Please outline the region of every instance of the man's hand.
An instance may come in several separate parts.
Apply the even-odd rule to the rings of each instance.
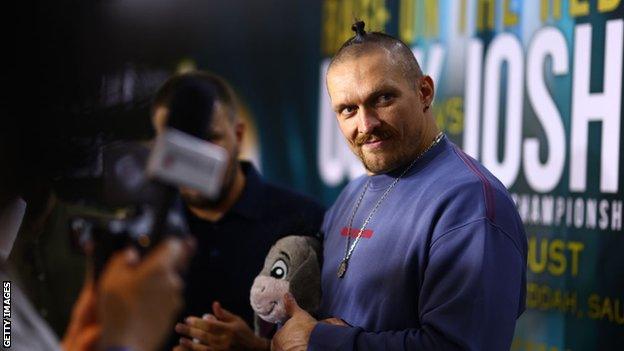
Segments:
[[[284,325],[274,336],[272,340],[271,347],[271,351],[306,351],[310,336],[315,325],[319,322],[304,310],[299,307],[292,294],[288,293],[284,297],[285,309],[290,318]]]
[[[270,344],[268,340],[257,336],[242,318],[224,309],[218,302],[214,302],[212,307],[214,313],[207,318],[200,318],[193,316],[186,318],[185,323],[177,323],[175,330],[186,337],[180,339],[181,350],[205,351],[206,350],[216,351],[235,350],[269,350]],[[191,339],[198,340],[194,343]]]
[[[100,326],[96,321],[96,295],[92,276],[88,274],[78,299],[73,308],[70,322],[62,342],[62,349],[65,351],[76,351],[93,350],[100,336],[101,330]]]
[[[189,244],[177,239],[169,239],[158,246],[141,261],[136,250],[129,248],[112,256],[107,264],[99,281],[98,290],[97,312],[102,328],[101,348],[123,346],[139,351],[151,351],[157,348],[168,334],[175,317],[182,305],[181,293],[184,284],[178,272],[187,264],[192,252]]]

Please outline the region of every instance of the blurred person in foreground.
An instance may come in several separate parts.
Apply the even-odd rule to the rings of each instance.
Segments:
[[[165,82],[155,95],[152,116],[153,126],[157,133],[172,127],[222,147],[229,153],[229,159],[220,193],[216,200],[207,199],[197,192],[186,188],[179,189],[190,231],[197,241],[197,251],[191,263],[186,277],[184,322],[177,324],[175,331],[181,335],[173,335],[170,346],[180,343],[176,350],[269,350],[270,345],[268,337],[272,335],[274,326],[260,321],[261,337],[256,336],[251,327],[254,323],[249,294],[254,279],[263,266],[265,257],[273,243],[285,235],[314,235],[318,233],[325,210],[310,198],[266,182],[251,163],[238,159],[246,125],[241,121],[237,97],[225,80],[215,74],[197,71],[173,76]],[[170,113],[173,98],[186,101],[187,106],[195,106],[194,110],[186,114]],[[207,104],[206,96],[216,96],[214,104]]]
[[[181,295],[183,283],[178,273],[184,269],[192,253],[192,245],[179,239],[167,239],[141,259],[135,249],[130,248],[116,253],[110,258],[97,281],[88,277],[78,300],[74,306],[70,323],[61,343],[57,337],[28,300],[6,261],[10,253],[19,229],[31,203],[36,209],[35,199],[42,197],[32,195],[41,191],[49,192],[50,180],[45,177],[50,173],[34,160],[42,148],[49,147],[36,138],[25,138],[24,136],[36,135],[39,125],[15,119],[4,121],[0,136],[0,162],[3,166],[0,172],[0,276],[4,284],[4,300],[10,305],[10,315],[4,319],[10,322],[10,348],[16,350],[39,351],[59,350],[72,351],[84,350],[149,351],[158,349],[164,341],[183,302]],[[5,333],[3,343],[7,342]]]
[[[525,307],[527,241],[522,223],[507,190],[487,169],[464,153],[439,131],[430,107],[435,96],[432,78],[423,74],[410,49],[401,41],[383,33],[366,33],[363,21],[352,26],[356,34],[339,49],[327,71],[327,87],[339,125],[351,149],[362,161],[367,173],[348,184],[326,215],[323,226],[324,246],[320,316],[325,321],[319,322],[299,307],[289,294],[285,298],[286,308],[292,316],[271,340],[275,350],[509,350],[516,322]]]

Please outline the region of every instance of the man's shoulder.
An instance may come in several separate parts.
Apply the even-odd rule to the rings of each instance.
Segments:
[[[283,207],[285,211],[301,210],[315,212],[324,212],[325,208],[320,203],[310,196],[274,183],[265,181],[263,184],[263,190],[265,198],[272,206]]]
[[[441,228],[449,229],[480,218],[484,218],[494,224],[510,230],[519,230],[522,224],[517,212],[515,204],[505,186],[483,165],[453,145],[437,167],[442,170],[435,179],[431,181],[428,191],[435,195],[436,218],[440,219]]]
[[[507,189],[486,167],[453,144],[452,144],[448,151],[437,163],[434,167],[435,169],[430,176],[431,182],[429,186],[429,190],[444,192],[453,197],[465,195],[468,201],[468,198],[477,201],[485,200],[480,196],[473,196],[480,194],[486,197],[496,195],[508,200],[512,199],[511,198]]]
[[[252,163],[247,161],[240,161],[243,171],[248,179],[248,185],[252,189],[253,196],[261,198],[262,204],[262,212],[268,213],[276,211],[289,213],[296,212],[300,212],[323,213],[325,209],[316,200],[309,196],[269,181],[263,176],[260,173]]]
[[[276,184],[264,182],[262,186],[263,197],[261,215],[262,220],[266,223],[274,223],[276,232],[279,237],[286,235],[316,235],[320,230],[325,213],[325,208],[310,196],[301,193]]]
[[[474,159],[470,157],[457,148],[447,154],[447,158],[439,166],[446,169],[426,186],[431,202],[426,209],[432,230],[431,234],[431,242],[437,242],[441,237],[452,238],[462,238],[457,233],[463,231],[475,236],[479,232],[497,235],[511,240],[520,253],[526,252],[526,236],[523,225],[514,203],[507,189],[489,170]]]

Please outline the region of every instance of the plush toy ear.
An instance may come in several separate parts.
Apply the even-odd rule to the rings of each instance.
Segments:
[[[320,304],[321,297],[320,268],[320,262],[318,252],[320,252],[320,244],[316,238],[306,237],[306,239],[310,244],[308,249],[307,256],[300,266],[292,273],[290,280],[290,290],[300,306],[308,312],[313,313],[317,310]]]
[[[318,239],[314,237],[306,236],[305,238],[310,247],[315,253],[319,262],[319,266],[322,267],[322,261],[321,263],[322,257],[322,248],[321,241]]]

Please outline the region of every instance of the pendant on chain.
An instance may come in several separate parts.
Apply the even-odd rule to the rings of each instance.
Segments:
[[[346,272],[347,268],[347,264],[348,264],[347,260],[343,259],[340,264],[338,268],[337,275],[338,278],[343,278]]]

